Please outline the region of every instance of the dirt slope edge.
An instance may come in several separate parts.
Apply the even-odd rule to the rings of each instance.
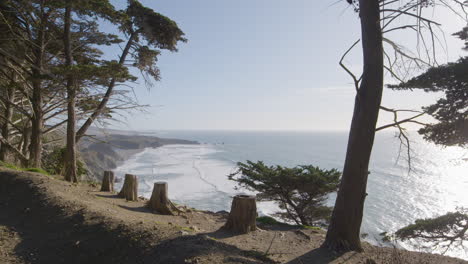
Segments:
[[[57,194],[53,188],[67,188],[67,183],[38,174],[26,173],[0,169],[0,263],[159,263],[268,263],[267,259],[263,261],[249,255],[250,253],[214,240],[202,235],[186,236],[171,236],[170,232],[164,232],[164,241],[159,232],[149,232],[143,227],[135,226],[133,222],[129,223],[88,210],[86,204],[75,201],[71,201]]]

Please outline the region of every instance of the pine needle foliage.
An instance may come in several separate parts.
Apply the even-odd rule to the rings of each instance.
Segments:
[[[298,166],[291,168],[280,166],[267,166],[263,162],[259,161],[255,163],[250,160],[245,163],[238,163],[239,170],[229,175],[229,179],[237,182],[238,186],[257,192],[257,199],[261,201],[275,201],[284,212],[278,212],[276,215],[285,220],[294,222],[301,225],[312,225],[322,222],[327,221],[331,213],[331,208],[325,205],[328,195],[337,190],[340,180],[341,173],[335,169],[325,170],[310,165]]]
[[[412,224],[398,230],[395,234],[395,238],[402,240],[410,240],[416,242],[417,245],[428,245],[426,247],[436,250],[442,250],[442,254],[446,252],[450,249],[456,247],[462,248],[465,247],[464,243],[468,242],[468,209],[464,208],[459,208],[457,211],[448,213],[439,217],[424,219],[418,219]]]

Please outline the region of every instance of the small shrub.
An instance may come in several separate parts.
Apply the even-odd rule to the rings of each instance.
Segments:
[[[8,163],[1,161],[0,162],[0,166],[11,169],[16,170],[20,170],[20,168],[13,164]]]
[[[34,172],[42,174],[49,176],[50,174],[46,171],[40,168],[22,168],[17,166],[13,164],[8,163],[0,161],[0,166],[1,166],[18,171]]]
[[[42,165],[45,170],[50,174],[57,175],[62,175],[64,172],[64,167],[66,148],[57,146],[43,156]],[[87,172],[85,165],[82,161],[78,158],[76,162],[77,168],[77,175],[80,176],[86,174]]]
[[[323,230],[319,227],[315,226],[301,225],[302,228],[307,229],[314,230],[318,230],[316,231]]]
[[[34,172],[46,175],[51,175],[48,172],[40,168],[27,168],[23,169],[24,171],[33,172]]]
[[[426,245],[434,250],[442,250],[442,254],[443,254],[453,247],[466,248],[465,244],[468,240],[468,208],[458,208],[456,212],[450,212],[444,215],[433,218],[419,219],[412,224],[402,228],[395,232],[394,236],[398,239],[403,240],[409,240],[414,242],[418,245]]]
[[[283,219],[296,222],[299,225],[304,225],[311,226],[319,222],[327,221],[330,217],[331,211],[330,207],[325,206],[325,202],[328,194],[337,190],[340,180],[341,173],[334,169],[330,170],[323,170],[314,166],[299,166],[290,168],[279,166],[267,166],[261,161],[255,162],[248,161],[245,163],[238,163],[239,169],[234,173],[229,175],[228,178],[238,183],[238,185],[252,191],[258,192],[257,199],[261,201],[275,201],[284,212],[279,212],[275,214]]]
[[[255,220],[259,223],[267,225],[271,225],[280,224],[280,222],[279,222],[275,219],[271,217],[265,216],[261,216],[263,217],[259,217]]]

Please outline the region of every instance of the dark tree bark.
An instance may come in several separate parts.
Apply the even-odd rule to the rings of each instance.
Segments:
[[[106,92],[99,105],[91,115],[79,129],[76,134],[76,142],[78,142],[85,134],[88,129],[92,124],[101,114],[105,108],[111,96],[116,83],[116,79],[112,78],[109,84]],[[123,65],[129,53],[130,49],[133,44],[135,38],[135,34],[131,34],[123,51],[122,52],[119,62],[119,65]]]
[[[174,215],[172,208],[175,207],[169,199],[168,196],[168,184],[165,182],[155,182],[153,190],[152,195],[148,203],[148,208],[157,212],[161,214],[168,215]]]
[[[31,128],[27,126],[23,128],[24,129],[22,141],[22,147],[21,151],[24,156],[27,157],[29,153],[30,143],[29,141],[31,137]],[[22,163],[22,166],[25,167],[28,165],[26,160],[26,162]]]
[[[114,173],[111,171],[105,171],[104,174],[101,187],[101,191],[104,192],[114,192],[114,178],[115,180]]]
[[[31,122],[32,125],[31,130],[30,151],[29,149],[30,155],[30,165],[28,166],[35,167],[41,167],[42,149],[42,140],[43,124],[44,122],[43,117],[43,113],[41,105],[42,105],[41,85],[42,81],[38,80],[33,80],[33,94],[31,103],[32,103],[33,112],[33,116]]]
[[[383,91],[383,59],[382,32],[380,22],[379,0],[360,0],[359,2],[364,62],[362,81],[355,99],[355,104],[343,174],[329,228],[323,246],[336,251],[362,250],[360,239],[360,230],[363,214],[364,202],[367,194],[366,189],[368,174],[368,167],[374,140],[376,124]]]
[[[41,13],[40,24],[33,48],[33,52],[35,57],[34,67],[31,67],[32,75],[32,85],[33,91],[31,100],[33,115],[31,122],[32,124],[31,130],[30,157],[29,166],[38,168],[41,167],[42,149],[42,142],[44,119],[44,115],[42,107],[43,106],[42,87],[42,79],[44,59],[46,26],[46,21],[48,18],[48,14],[46,14],[44,6],[45,2],[41,0]]]
[[[223,227],[223,229],[236,233],[240,233],[244,234],[257,229],[256,224],[257,211],[256,204],[256,196],[240,195],[236,195],[233,199],[227,223]]]
[[[4,140],[8,142],[10,139],[10,124],[12,117],[13,111],[12,106],[10,102],[14,102],[15,87],[12,85],[7,88],[6,98],[7,100],[4,105],[3,124],[1,129],[1,133]],[[2,144],[0,150],[0,160],[8,162],[10,149],[9,148],[6,144]]]
[[[68,117],[67,122],[66,150],[65,161],[65,180],[72,182],[78,182],[76,163],[76,145],[75,136],[76,114],[75,110],[76,84],[71,68],[73,65],[72,46],[71,41],[71,33],[70,29],[71,25],[71,14],[72,4],[71,0],[68,0],[66,4],[64,22],[64,36],[65,64],[68,68],[67,85],[67,113]]]
[[[129,174],[126,174],[125,177],[124,183],[122,188],[118,195],[119,197],[124,198],[128,201],[137,201],[138,199],[138,185],[137,176]]]

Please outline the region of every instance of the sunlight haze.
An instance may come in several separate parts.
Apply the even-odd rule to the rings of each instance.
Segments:
[[[145,115],[133,111],[112,125],[122,129],[139,130],[181,129],[252,130],[348,130],[351,119],[355,93],[351,78],[337,65],[342,55],[359,37],[360,28],[358,16],[345,1],[281,1],[277,0],[229,1],[204,0],[200,1],[176,0],[161,0],[157,1],[141,1],[146,5],[176,21],[188,38],[188,43],[180,45],[177,53],[165,52],[159,59],[162,80],[149,89],[142,83],[133,86],[140,104],[150,105]],[[461,49],[463,42],[450,35],[465,26],[463,21],[448,11],[439,13],[433,18],[442,23],[445,34],[448,50],[438,46],[439,64],[455,60],[464,53]],[[434,101],[438,95],[419,92],[395,92],[385,89],[382,105],[393,108],[417,109]],[[359,44],[345,60],[346,65],[358,75],[361,69],[361,54]],[[399,31],[396,41],[406,45],[407,49],[414,50],[416,35],[410,32]],[[382,112],[378,124],[384,124],[391,121],[392,116]],[[126,1],[114,1],[117,7],[124,8]],[[387,73],[386,82],[394,82]]]

